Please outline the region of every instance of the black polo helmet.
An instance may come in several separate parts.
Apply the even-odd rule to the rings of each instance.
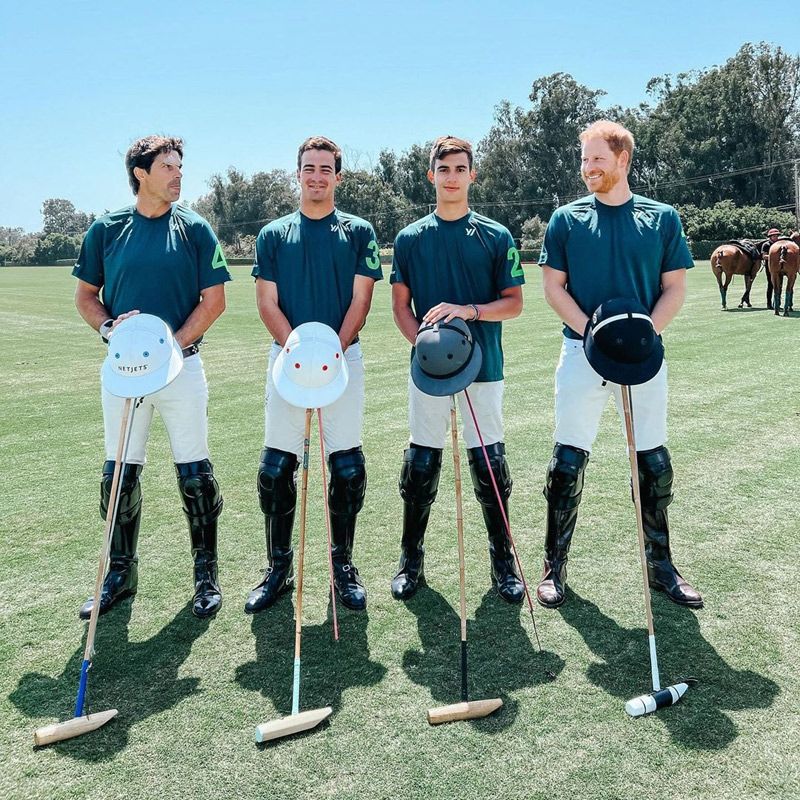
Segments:
[[[414,383],[420,391],[433,396],[442,396],[453,395],[465,389],[476,379],[482,364],[482,352],[479,344],[474,340],[466,322],[458,317],[448,322],[441,321],[431,324],[423,324],[418,331],[415,342],[415,351],[411,366],[411,376]]]
[[[592,315],[586,327],[583,343],[587,360],[594,370],[606,381],[623,385],[637,385],[647,382],[657,374],[661,367],[664,356],[663,345],[653,326],[652,320],[646,308],[634,298],[615,298],[601,304]]]

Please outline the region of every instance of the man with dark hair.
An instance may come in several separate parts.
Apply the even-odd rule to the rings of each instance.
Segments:
[[[140,474],[146,459],[146,446],[153,414],[157,410],[163,419],[170,440],[184,512],[189,524],[195,583],[192,612],[200,618],[214,616],[223,602],[217,576],[217,520],[222,510],[222,499],[209,457],[207,437],[208,390],[199,349],[203,336],[225,308],[224,283],[231,279],[223,252],[207,221],[177,202],[181,187],[183,142],[175,138],[151,136],[135,141],[124,158],[136,204],[99,217],[86,233],[73,274],[78,280],[74,301],[82,318],[106,340],[120,321],[141,312],[158,316],[169,324],[184,355],[184,368],[171,385],[145,398],[135,417],[110,550],[110,563],[100,600],[101,615],[122,598],[136,594],[138,578],[137,546],[141,512]],[[101,485],[101,512],[105,515],[109,503],[115,455],[124,401],[102,389],[106,458]],[[81,618],[89,619],[94,598],[89,598],[80,611]]]
[[[601,119],[581,133],[581,175],[591,194],[557,209],[548,223],[540,259],[545,298],[564,323],[561,357],[555,375],[555,444],[544,491],[548,506],[543,577],[537,589],[538,603],[551,609],[560,606],[565,600],[566,565],[584,482],[584,473],[603,410],[612,394],[621,417],[621,386],[604,381],[589,365],[581,343],[591,314],[603,303],[614,298],[634,299],[647,309],[659,336],[679,311],[685,298],[686,270],[694,266],[677,212],[671,207],[631,193],[627,179],[634,147],[633,134],[617,123]],[[667,372],[665,363],[652,380],[632,388],[641,499],[650,587],[664,591],[674,603],[701,608],[702,596],[678,573],[671,560],[667,507],[672,501],[673,474],[666,439]]]
[[[143,169],[149,174],[154,162],[159,155],[174,152],[182,161],[183,155],[183,142],[180,138],[152,135],[135,141],[128,150],[125,157],[125,164],[131,189],[134,195],[139,195],[140,182],[137,176],[137,168]]]
[[[328,494],[330,503],[334,584],[343,604],[356,611],[366,608],[366,590],[352,559],[357,514],[363,506],[366,489],[366,468],[361,442],[364,402],[364,373],[359,334],[369,311],[375,282],[382,278],[379,249],[372,226],[364,220],[336,209],[333,196],[341,178],[341,149],[326,137],[310,137],[299,147],[297,176],[301,190],[300,209],[265,226],[257,237],[255,266],[256,296],[260,317],[274,339],[267,368],[265,415],[265,438],[258,474],[258,489],[261,508],[264,514],[268,564],[262,582],[250,592],[245,607],[246,614],[265,610],[294,585],[292,534],[296,503],[296,472],[303,449],[304,412],[283,400],[272,384],[272,365],[291,331],[303,322],[322,322],[337,331],[349,370],[349,382],[343,396],[324,410],[324,443],[330,471]]]
[[[492,582],[503,599],[515,603],[523,600],[523,588],[509,543],[503,517],[507,512],[512,483],[505,453],[502,410],[503,384],[502,322],[521,314],[524,277],[518,251],[508,230],[500,224],[469,209],[468,191],[475,178],[471,144],[463,139],[445,135],[433,142],[428,178],[436,190],[436,211],[404,228],[396,237],[391,278],[394,321],[407,340],[413,345],[421,323],[448,322],[456,317],[466,321],[483,354],[483,364],[469,391],[490,461],[487,465],[478,434],[462,394],[458,395],[471,475],[488,534]],[[409,600],[423,578],[424,537],[432,505],[437,494],[442,458],[449,422],[450,398],[425,395],[409,380],[410,443],[404,454],[399,486],[404,508],[399,568],[390,586],[395,599]],[[501,495],[502,507],[494,491],[492,474]]]
[[[333,154],[334,164],[334,174],[340,177],[342,168],[342,152],[340,147],[331,140],[326,137],[320,136],[313,136],[308,138],[302,143],[298,149],[297,160],[297,168],[299,173],[302,170],[304,154],[309,151],[325,151]]]

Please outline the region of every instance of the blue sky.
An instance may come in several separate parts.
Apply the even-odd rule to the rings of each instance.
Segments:
[[[760,8],[753,2],[569,2],[457,2],[267,2],[165,2],[111,3],[29,0],[0,9],[0,98],[6,154],[0,167],[0,225],[41,229],[40,203],[51,196],[69,198],[79,209],[97,213],[131,203],[122,158],[131,140],[156,131],[185,137],[184,199],[193,200],[206,191],[208,177],[233,165],[247,172],[292,166],[297,146],[307,135],[322,133],[340,142],[351,162],[368,167],[383,146],[399,150],[445,132],[479,140],[490,128],[494,106],[503,98],[525,106],[533,79],[558,71],[569,72],[581,83],[608,91],[608,104],[634,105],[646,99],[645,86],[650,77],[715,65],[732,56],[745,41],[766,40],[796,54],[800,48],[796,26],[779,22],[797,19],[797,3],[777,0]]]

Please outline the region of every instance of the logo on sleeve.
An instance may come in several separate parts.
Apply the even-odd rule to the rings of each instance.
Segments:
[[[220,244],[218,242],[212,260],[212,269],[223,268],[227,268],[228,265]]]

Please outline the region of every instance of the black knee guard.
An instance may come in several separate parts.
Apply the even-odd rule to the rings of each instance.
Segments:
[[[502,500],[506,501],[510,496],[513,484],[505,454],[505,445],[501,442],[486,445],[486,452],[489,458],[488,466],[481,447],[468,449],[468,461],[475,494],[478,501],[482,506],[497,507],[497,499],[489,470],[493,473]]]
[[[261,455],[258,474],[258,488],[261,511],[268,516],[281,516],[292,513],[295,509],[297,493],[295,475],[298,465],[298,460],[296,454],[271,448],[263,448]]]
[[[481,447],[468,449],[468,459],[472,481],[476,497],[481,506],[488,537],[492,581],[501,597],[509,602],[520,603],[524,595],[524,588],[520,578],[506,525],[508,518],[508,501],[513,485],[505,455],[505,443],[499,442],[485,446],[488,462]]]
[[[100,614],[104,613],[120,600],[136,593],[138,580],[138,562],[137,551],[142,495],[139,478],[143,466],[138,464],[127,464],[122,471],[119,498],[109,549],[109,568],[104,580],[100,602]],[[105,461],[102,472],[100,508],[101,516],[106,518],[110,501],[115,461]],[[95,598],[89,598],[78,613],[81,619],[90,619]]]
[[[119,502],[117,512],[117,523],[124,525],[134,520],[140,512],[142,499],[141,487],[139,477],[144,467],[139,464],[126,464],[122,473]],[[100,511],[101,516],[104,520],[107,514],[113,480],[115,461],[108,461],[104,463],[102,473]]]
[[[557,443],[554,448],[553,456],[549,464],[544,492],[549,507],[555,510],[568,510],[576,508],[579,504],[584,483],[584,474],[589,455],[585,450],[568,445]]]
[[[363,506],[366,490],[367,479],[365,465],[365,460],[361,446],[331,453],[328,459],[330,472],[329,493],[330,510],[332,514],[349,515],[356,515]]]
[[[418,445],[411,443],[409,448],[405,450],[399,483],[399,491],[402,498],[405,502],[416,507],[431,507],[437,495],[442,462],[442,450]]]
[[[328,460],[330,470],[329,499],[331,531],[331,549],[334,583],[342,602],[346,607],[356,610],[363,610],[366,606],[366,589],[353,562],[353,550],[357,516],[363,505],[367,482],[364,456],[360,446],[350,449],[331,453]]]
[[[396,599],[407,600],[415,593],[420,583],[424,582],[424,537],[433,503],[437,495],[442,461],[442,450],[418,445],[411,443],[404,453],[399,483],[399,492],[404,502],[400,559],[397,573],[391,583],[391,592]]]
[[[672,489],[673,477],[670,455],[665,445],[651,450],[637,452],[640,489],[643,506],[656,510],[663,511],[669,506],[673,499]]]
[[[207,458],[200,461],[175,464],[178,485],[183,503],[183,509],[188,522],[194,566],[194,590],[192,612],[196,617],[207,618],[217,613],[222,603],[222,595],[218,580],[217,557],[217,521],[222,511],[223,501],[218,484],[213,473],[213,466]]]
[[[222,511],[223,501],[219,487],[213,473],[213,466],[207,458],[201,461],[175,464],[177,480],[183,503],[183,510],[187,517],[201,524],[207,524],[217,519]]]

